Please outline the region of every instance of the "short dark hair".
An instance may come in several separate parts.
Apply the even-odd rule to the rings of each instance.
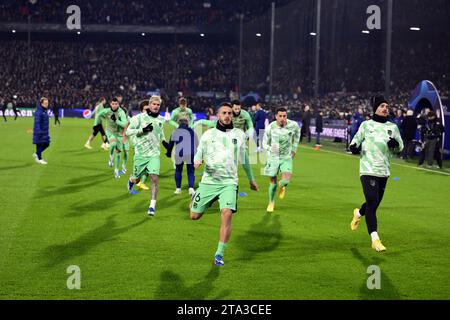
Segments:
[[[227,107],[232,108],[232,105],[228,102],[222,102],[218,107],[216,110],[217,113],[222,107]]]
[[[234,100],[230,103],[233,105],[239,105],[240,107],[241,103],[239,100]]]
[[[287,114],[287,109],[283,107],[279,107],[281,108],[277,108],[275,114],[278,114],[280,112],[286,112]]]
[[[182,97],[179,99],[179,103],[181,104],[184,103],[182,104],[187,104],[187,99],[184,97]]]
[[[119,102],[117,98],[115,97],[111,99],[111,102]]]
[[[149,101],[148,100],[144,100],[140,102],[139,105],[139,110],[142,112],[144,108],[144,107],[149,105]]]
[[[219,105],[219,109],[220,107],[224,107],[224,106],[232,108],[232,105],[228,102],[223,102]]]
[[[189,120],[186,118],[180,117],[182,118],[179,118],[177,122],[179,123],[177,124],[184,125],[182,124],[187,125],[189,124]]]

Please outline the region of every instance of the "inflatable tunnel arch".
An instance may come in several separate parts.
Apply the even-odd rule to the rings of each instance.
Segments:
[[[448,154],[448,150],[450,150],[450,128],[447,128],[446,123],[446,115],[444,112],[442,102],[439,93],[434,84],[431,81],[425,80],[419,83],[414,90],[409,101],[408,106],[410,109],[414,110],[414,115],[415,117],[420,114],[422,110],[428,108],[435,112],[437,116],[442,122],[445,128],[445,132],[442,143],[444,151],[447,150],[443,155]]]

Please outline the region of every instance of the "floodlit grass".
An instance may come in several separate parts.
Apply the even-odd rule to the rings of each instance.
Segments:
[[[415,164],[395,160],[384,199],[378,212],[380,236],[389,251],[381,254],[372,250],[364,221],[356,232],[351,232],[349,227],[353,209],[364,201],[358,173],[358,158],[347,155],[329,142],[321,151],[312,150],[312,145],[300,147],[293,177],[283,201],[277,200],[275,214],[266,214],[268,179],[260,175],[259,166],[254,166],[254,172],[261,189],[258,194],[250,190],[244,172],[240,170],[240,190],[249,194],[239,198],[238,213],[234,216],[232,237],[224,258],[226,265],[220,269],[212,266],[212,258],[217,246],[220,218],[217,205],[213,206],[200,221],[190,221],[188,215],[187,178],[183,180],[183,194],[174,196],[173,166],[169,159],[162,157],[160,188],[155,218],[146,216],[150,195],[148,191],[132,196],[125,191],[128,174],[116,180],[107,164],[108,153],[100,149],[100,137],[93,142],[94,150],[87,150],[83,146],[91,130],[92,120],[62,119],[62,127],[51,126],[51,147],[43,154],[49,165],[37,165],[31,156],[34,150],[31,140],[32,118],[22,118],[16,122],[0,123],[0,135],[3,141],[0,162],[0,299],[450,299],[450,206],[448,169],[442,173],[415,169]],[[81,290],[69,290],[66,285],[69,265],[78,265],[81,270]],[[368,290],[366,284],[370,264],[381,268],[381,290]],[[130,159],[128,171],[133,167]]]

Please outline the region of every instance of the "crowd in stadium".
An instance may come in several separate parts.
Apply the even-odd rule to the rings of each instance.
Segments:
[[[189,96],[198,91],[226,91],[232,89],[236,82],[237,61],[233,51],[221,45],[214,46],[202,45],[171,45],[103,43],[99,44],[89,43],[81,46],[77,43],[59,42],[32,42],[29,61],[27,42],[14,41],[5,44],[0,50],[0,59],[2,66],[0,80],[3,84],[0,94],[6,100],[14,95],[18,95],[17,104],[33,103],[42,94],[48,95],[65,107],[79,107],[92,105],[99,96],[109,96],[120,93],[129,101],[143,98],[146,92],[161,88],[161,94],[172,96],[179,92]]]
[[[50,97],[51,103],[67,108],[91,108],[100,96],[122,95],[126,103],[131,107],[151,92],[159,91],[167,107],[172,108],[176,103],[179,94],[190,97],[190,106],[195,111],[201,111],[223,100],[234,100],[239,85],[239,44],[190,43],[106,42],[31,41],[30,48],[25,41],[7,40],[0,46],[0,103],[9,103],[15,95],[13,104],[31,106],[43,95]],[[375,92],[384,91],[384,53],[362,43],[347,42],[339,45],[337,52],[324,52],[321,61],[320,84],[320,99],[312,98],[314,90],[314,60],[312,50],[297,47],[290,51],[276,46],[272,90],[275,99],[268,109],[278,106],[287,106],[293,116],[298,116],[305,105],[310,105],[313,110],[323,110],[325,118],[342,118],[359,110],[370,113],[368,98]],[[249,19],[269,10],[271,0],[240,1],[236,0],[195,1],[179,0],[154,1],[150,7],[145,0],[121,1],[99,1],[87,0],[79,3],[84,24],[202,25],[211,25],[219,23],[237,23],[240,13]],[[438,39],[404,44],[394,41],[392,52],[391,99],[393,110],[405,109],[411,91],[419,81],[426,79],[433,81],[443,97],[450,96],[450,65],[442,62],[450,60],[448,45]],[[0,2],[0,20],[7,22],[27,22],[30,16],[33,23],[63,23],[67,17],[66,9],[73,1],[5,0]],[[256,92],[264,99],[269,94],[269,48],[244,43],[241,84],[243,95],[250,91]],[[400,6],[394,8],[396,18],[394,24],[410,22],[414,16],[423,15],[430,21],[430,15],[443,9],[440,2],[423,4],[419,1],[413,1],[408,12],[399,11]],[[293,1],[276,0],[277,8]],[[208,98],[211,92],[220,94],[220,98]]]
[[[247,20],[268,10],[272,1],[279,7],[287,4],[293,0],[248,0],[244,1],[234,0],[210,0],[198,1],[178,0],[152,1],[150,6],[146,0],[135,0],[128,2],[116,0],[105,1],[85,0],[78,4],[83,14],[83,22],[91,24],[105,24],[180,25],[209,25],[218,23],[237,22],[241,13]],[[68,0],[51,1],[35,0],[2,0],[0,4],[0,20],[10,22],[27,22],[29,15],[34,22],[51,23],[62,23],[67,17],[65,8],[75,3]],[[409,1],[408,11],[401,10],[401,6],[394,8],[397,22],[408,21],[417,16],[434,19],[434,13],[439,12],[443,9],[442,1],[425,2],[418,0]]]
[[[127,2],[115,0],[107,1],[100,1],[88,0],[78,4],[83,15],[83,23],[90,24],[136,25],[209,25],[219,23],[237,22],[241,13],[248,18],[267,10],[273,0],[257,0],[245,1],[231,0],[197,1],[179,0],[153,1],[148,6],[148,1],[138,0]],[[27,22],[30,15],[32,22],[47,23],[62,23],[67,19],[66,8],[75,3],[67,0],[53,2],[38,0],[3,0],[0,4],[0,17],[1,21]],[[290,1],[284,0],[274,0],[279,5]]]
[[[136,101],[145,97],[147,92],[159,90],[170,109],[179,92],[191,98],[191,107],[196,111],[201,111],[217,102],[205,97],[196,97],[198,92],[219,92],[225,100],[230,100],[230,92],[237,92],[238,78],[238,48],[234,46],[211,44],[173,44],[125,43],[103,43],[43,42],[33,41],[29,52],[26,41],[8,41],[0,49],[0,60],[2,65],[0,97],[7,101],[17,94],[16,104],[21,105],[32,104],[42,95],[48,96],[61,107],[91,107],[100,96],[123,95],[126,102]],[[370,110],[368,99],[374,91],[383,91],[382,81],[375,82],[373,75],[361,74],[360,69],[350,69],[338,79],[332,79],[328,70],[321,70],[322,85],[332,93],[322,94],[319,100],[311,98],[313,82],[309,80],[311,75],[304,76],[304,68],[299,57],[299,64],[280,63],[276,65],[273,89],[276,105],[287,106],[294,114],[299,112],[304,104],[310,104],[314,110],[323,109],[326,117],[339,118],[342,114],[355,112],[359,109]],[[410,93],[420,80],[428,79],[434,82],[444,97],[449,95],[448,65],[442,64],[445,53],[432,47],[426,47],[422,50],[404,49],[393,66],[393,95],[391,99],[393,105],[405,109]],[[255,76],[263,73],[261,61],[255,58],[253,62],[247,56],[242,78],[246,87],[252,88],[263,97],[268,93],[267,77]],[[423,66],[416,62],[425,54],[434,59],[428,59]],[[338,81],[340,85],[331,85],[330,81]],[[353,65],[359,65],[356,56]],[[410,69],[411,64],[418,66]]]

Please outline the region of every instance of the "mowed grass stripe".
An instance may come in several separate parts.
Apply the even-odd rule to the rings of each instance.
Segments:
[[[199,222],[189,221],[188,214],[187,180],[183,177],[183,195],[174,196],[173,165],[165,156],[161,156],[160,192],[157,205],[157,215],[153,220],[146,217],[149,198],[148,192],[131,197],[125,192],[127,174],[116,181],[107,165],[108,153],[99,149],[101,142],[97,136],[93,151],[82,148],[91,130],[92,120],[63,119],[61,128],[52,128],[53,144],[46,155],[49,164],[34,185],[27,184],[25,178],[40,169],[33,162],[30,135],[19,134],[32,124],[29,118],[0,128],[14,143],[6,143],[5,161],[0,160],[0,179],[3,185],[8,185],[11,197],[3,197],[0,218],[12,224],[17,217],[10,217],[17,203],[13,200],[23,198],[24,188],[29,195],[14,237],[3,236],[4,244],[11,247],[0,273],[0,298],[35,299],[335,299],[449,299],[448,288],[450,254],[447,249],[449,220],[448,180],[446,176],[398,166],[392,166],[392,176],[400,177],[399,181],[389,180],[385,198],[379,210],[380,234],[389,250],[381,256],[373,251],[363,222],[357,232],[350,232],[349,225],[353,208],[360,205],[363,200],[358,171],[358,158],[317,151],[302,145],[295,161],[294,176],[283,201],[277,200],[275,215],[266,215],[268,178],[260,176],[261,165],[254,165],[254,173],[261,188],[259,193],[250,191],[244,172],[240,169],[240,190],[249,195],[239,198],[238,211],[233,220],[233,235],[225,256],[226,265],[223,269],[212,268],[212,257],[217,245],[220,217],[217,204],[213,205]],[[382,291],[367,290],[367,267],[372,264],[379,265],[382,272]],[[66,268],[72,264],[79,265],[82,271],[82,290],[68,290]],[[23,168],[1,170],[15,162],[17,150],[23,153]],[[166,127],[167,138],[172,128]],[[127,169],[132,169],[132,156]],[[197,170],[197,183],[201,178]]]

